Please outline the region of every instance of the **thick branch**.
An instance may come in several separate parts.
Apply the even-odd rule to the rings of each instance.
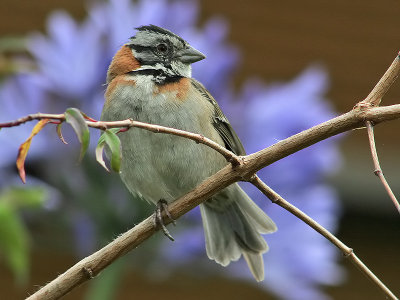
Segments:
[[[268,186],[257,176],[253,176],[250,182],[254,185],[266,196],[274,203],[280,206],[294,215],[300,219],[319,233],[327,239],[338,248],[340,249],[346,258],[347,258],[360,269],[360,271],[376,284],[383,292],[387,296],[391,299],[397,299],[395,295],[386,287],[384,283],[380,281],[378,277],[357,257],[352,248],[348,247],[331,233],[318,223],[306,214],[288,202],[284,199],[277,193]]]
[[[236,167],[229,165],[207,179],[201,184],[184,196],[178,199],[169,205],[169,211],[174,219],[178,218],[224,188],[235,182],[242,180],[250,180],[256,171],[280,159],[327,138],[349,130],[358,128],[363,126],[366,119],[377,123],[400,118],[400,104],[386,107],[373,108],[366,110],[357,108],[350,112],[313,127],[300,133],[279,142],[261,151],[244,157],[240,165]],[[77,286],[90,279],[118,258],[137,246],[156,232],[153,225],[154,216],[150,216],[139,224],[102,249],[81,261],[27,299],[57,299],[64,295]],[[121,122],[115,122],[114,127],[123,127]],[[163,218],[166,225],[171,221],[167,218]]]
[[[375,124],[382,122],[400,118],[400,104],[388,106],[372,108],[366,109],[362,107],[357,107],[349,112],[294,135],[256,153],[249,155],[244,158],[244,162],[248,169],[247,177],[250,178],[252,174],[265,167],[285,157],[325,139],[347,131],[360,128],[365,126],[365,121],[371,121]]]

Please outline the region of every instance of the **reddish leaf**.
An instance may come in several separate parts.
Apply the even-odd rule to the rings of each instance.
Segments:
[[[68,144],[65,140],[62,134],[62,132],[61,128],[63,123],[59,123],[56,128],[57,134],[60,139],[64,144]]]
[[[82,112],[81,113],[86,120],[93,122],[98,122],[98,121],[90,117],[86,114]]]
[[[24,184],[26,182],[25,177],[25,172],[24,165],[26,157],[32,141],[32,138],[41,131],[44,127],[50,120],[48,119],[42,119],[35,125],[29,137],[19,148],[18,157],[17,155],[16,165],[19,172],[20,177]]]

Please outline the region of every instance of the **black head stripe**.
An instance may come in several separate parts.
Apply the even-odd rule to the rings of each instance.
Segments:
[[[126,74],[131,75],[149,75],[153,77],[156,84],[162,85],[164,84],[176,82],[183,78],[182,76],[173,76],[166,74],[163,70],[157,69],[141,69],[137,70],[131,71]]]
[[[143,52],[147,50],[152,49],[152,47],[148,46],[144,46],[136,44],[127,44],[128,47],[136,51],[137,52]]]
[[[141,31],[149,31],[157,33],[159,33],[174,37],[176,38],[184,44],[187,42],[184,40],[179,36],[166,29],[151,24],[151,25],[140,26],[140,27],[135,28],[136,30]],[[133,36],[132,38],[134,38]]]
[[[128,72],[127,74],[132,75],[150,75],[155,77],[160,76],[166,76],[164,72],[162,70],[158,69],[138,69],[140,70],[136,70]]]

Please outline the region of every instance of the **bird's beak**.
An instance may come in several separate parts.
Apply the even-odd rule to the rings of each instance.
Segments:
[[[175,58],[179,59],[181,62],[189,64],[199,61],[207,57],[204,54],[197,50],[192,47],[189,46],[188,48],[179,51],[175,54]]]

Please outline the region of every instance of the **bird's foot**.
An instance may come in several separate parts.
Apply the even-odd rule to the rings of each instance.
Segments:
[[[157,229],[159,224],[160,225],[162,232],[163,230],[164,235],[168,237],[171,241],[174,241],[174,239],[170,234],[168,230],[164,224],[164,222],[162,218],[162,211],[166,211],[164,212],[174,225],[176,225],[175,221],[168,210],[168,206],[166,201],[164,199],[160,199],[157,203],[157,205],[155,217],[155,225]]]

